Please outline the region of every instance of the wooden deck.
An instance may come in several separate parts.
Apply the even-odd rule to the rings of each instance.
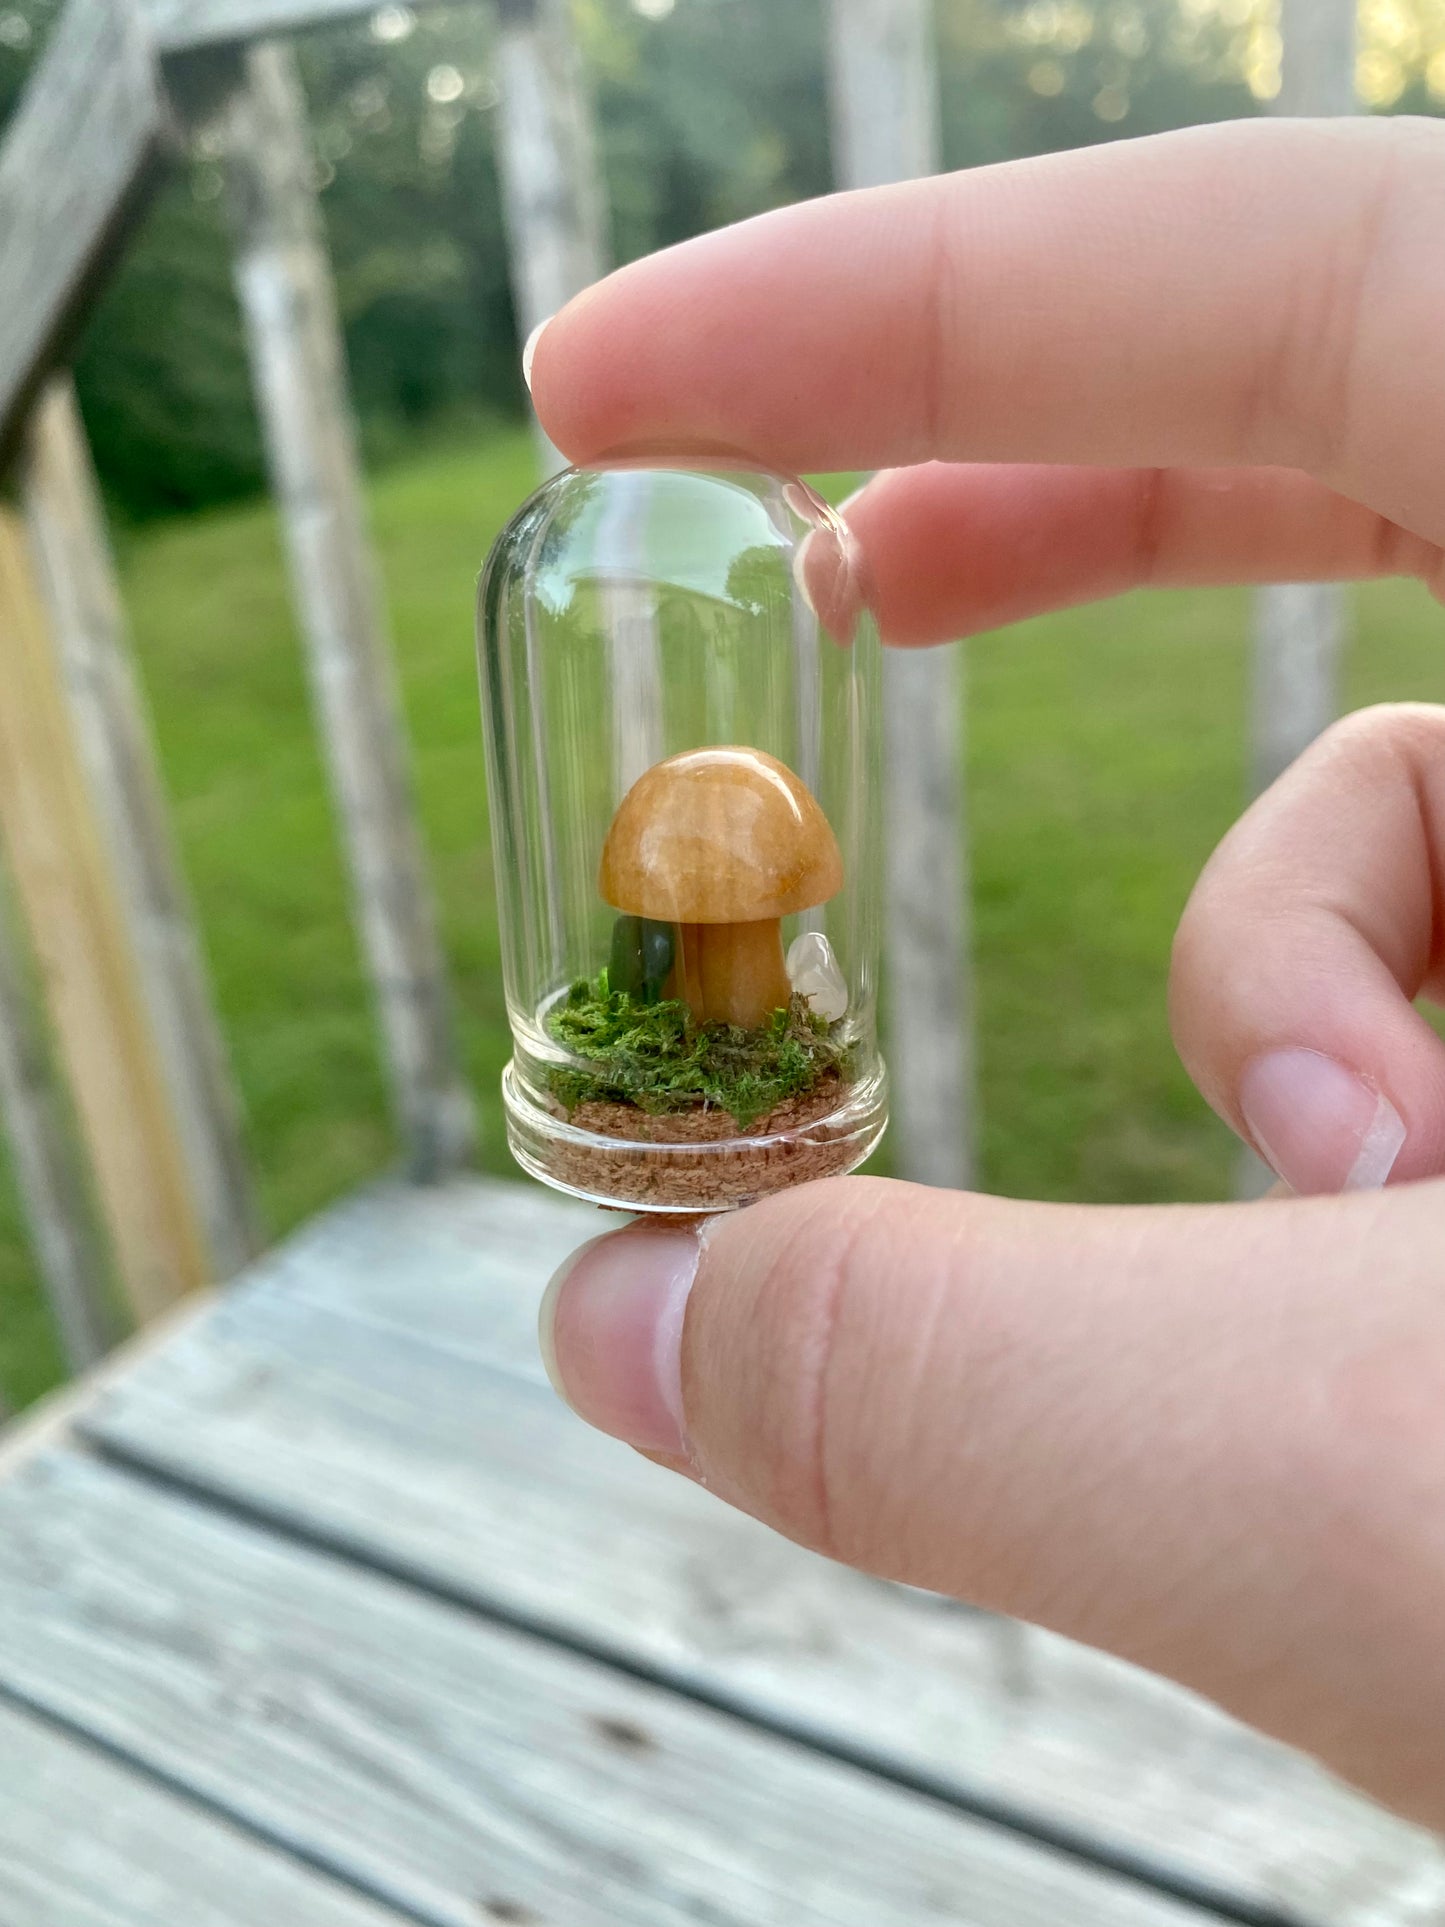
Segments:
[[[523,1187],[467,1182],[431,1190],[384,1188],[348,1202],[27,1426],[0,1435],[0,1922],[5,1927],[475,1927],[488,1922],[627,1927],[1197,1927],[1211,1919],[1324,1927],[1394,1927],[1445,1919],[1445,1850],[1187,1696],[1046,1635],[829,1567],[581,1426],[552,1397],[536,1358],[532,1323],[542,1280],[594,1217]]]

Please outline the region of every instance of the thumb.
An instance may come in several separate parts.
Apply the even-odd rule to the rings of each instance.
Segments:
[[[1109,1210],[1020,1203],[851,1178],[803,1187],[702,1226],[633,1226],[585,1246],[548,1288],[542,1338],[554,1384],[585,1419],[692,1474],[720,1496],[814,1549],[872,1572],[1040,1622],[1182,1680],[1435,1826],[1445,1819],[1445,1653],[1436,1635],[1445,1603],[1445,1303],[1437,1284],[1445,1186],[1248,1206]]]

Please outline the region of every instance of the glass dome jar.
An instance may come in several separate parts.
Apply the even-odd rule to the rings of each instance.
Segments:
[[[720,463],[689,467],[651,462],[566,470],[526,502],[497,540],[480,580],[478,642],[496,884],[513,1055],[502,1080],[510,1145],[522,1167],[551,1185],[602,1204],[643,1212],[704,1213],[744,1203],[789,1184],[854,1169],[876,1145],[886,1123],[885,1077],[876,1039],[880,905],[880,650],[853,541],[838,517],[801,481]]]

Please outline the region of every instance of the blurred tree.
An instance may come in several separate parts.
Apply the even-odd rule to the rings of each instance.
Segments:
[[[615,256],[622,261],[685,236],[800,198],[826,192],[831,184],[824,63],[825,29],[820,0],[676,0],[580,0],[580,25],[596,98],[613,218]]]
[[[1188,123],[1242,116],[1258,109],[1246,75],[1259,25],[1241,9],[1182,4],[1173,0],[937,0],[945,165],[959,167],[1154,132]]]
[[[490,73],[491,9],[474,4],[415,16],[402,6],[383,7],[365,26],[307,38],[301,67],[310,100],[318,172],[351,363],[354,394],[372,452],[452,408],[487,403],[520,413],[524,397],[517,366],[492,123],[498,92]]]
[[[494,150],[491,8],[482,0],[419,13],[387,0],[366,20],[304,37],[302,51],[322,192],[366,449],[375,458],[436,422],[522,408]],[[617,259],[621,259],[830,186],[821,0],[573,0],[596,104]],[[959,167],[1250,112],[1279,86],[1274,0],[936,0],[944,164]],[[164,191],[86,333],[77,380],[102,475],[116,504],[136,515],[198,505],[258,487],[261,467],[219,211],[220,176],[202,137],[188,170]],[[1440,112],[1445,105],[1445,0],[1362,0],[1361,92],[1373,106]],[[0,0],[0,121],[8,110],[61,0]]]
[[[134,518],[173,512],[255,491],[263,484],[261,448],[232,284],[229,249],[212,191],[213,170],[203,168],[164,187],[114,279],[102,295],[82,336],[75,367],[77,394],[107,495]]]

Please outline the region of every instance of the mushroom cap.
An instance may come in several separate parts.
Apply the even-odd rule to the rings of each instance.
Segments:
[[[754,747],[716,746],[685,752],[654,765],[633,784],[616,811],[602,854],[598,884],[604,900],[617,909],[651,919],[694,924],[742,923],[777,918],[827,902],[843,886],[843,868],[836,838],[818,802],[800,778],[784,764]]]

